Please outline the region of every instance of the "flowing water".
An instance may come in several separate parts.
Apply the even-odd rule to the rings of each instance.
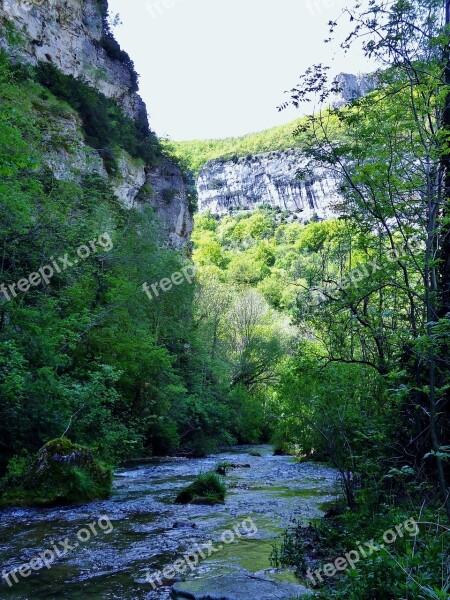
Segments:
[[[65,597],[74,600],[162,600],[170,597],[170,585],[159,587],[155,592],[145,576],[172,564],[193,549],[211,547],[211,540],[218,551],[200,562],[194,571],[189,570],[187,577],[203,577],[243,570],[252,573],[266,571],[270,577],[294,581],[291,574],[271,569],[269,558],[274,542],[293,517],[308,522],[320,517],[326,504],[336,496],[339,490],[335,471],[329,467],[310,463],[297,463],[293,458],[272,456],[272,448],[267,446],[237,448],[203,459],[164,459],[117,471],[114,483],[114,492],[109,500],[70,508],[34,509],[9,509],[0,513],[0,567],[3,572],[10,572],[56,544],[61,554],[49,568],[32,571],[26,578],[17,573],[17,583],[10,577],[11,587],[5,582],[0,587],[0,598],[11,600],[58,600]],[[226,479],[229,492],[224,506],[174,506],[173,500],[182,487],[189,484],[197,474],[213,470],[220,461],[241,464],[250,464],[250,468],[232,469]],[[223,533],[240,526],[241,537],[236,534],[234,543],[221,544]],[[257,528],[257,534],[248,524],[241,526],[249,516]],[[261,452],[261,457],[249,456],[251,451]]]

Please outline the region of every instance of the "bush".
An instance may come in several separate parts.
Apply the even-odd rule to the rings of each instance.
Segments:
[[[379,550],[355,562],[355,567],[337,573],[331,578],[315,578],[317,600],[368,600],[393,600],[399,598],[407,598],[413,600],[448,600],[448,557],[447,528],[439,523],[441,518],[438,511],[422,506],[420,524],[416,531],[404,529],[388,547],[380,546]],[[285,531],[280,544],[274,547],[271,558],[273,566],[292,567],[300,580],[308,586],[312,582],[305,576],[309,567],[313,573],[318,567],[335,562],[336,558],[356,549],[362,540],[372,540],[377,547],[382,542],[384,533],[412,518],[410,501],[400,506],[383,504],[383,510],[369,493],[360,498],[361,509],[356,512],[343,510],[340,505],[334,506],[327,517],[314,526],[304,527],[296,522]]]
[[[2,481],[2,495],[1,504],[9,506],[20,505],[32,505],[47,506],[87,502],[96,499],[106,499],[110,494],[112,482],[112,471],[94,458],[92,452],[87,448],[73,444],[65,438],[49,441],[38,453],[34,460],[30,461],[20,458],[15,458],[10,461],[7,475]]]
[[[109,57],[110,58],[124,64],[128,69],[130,73],[131,81],[130,91],[135,92],[139,90],[139,77],[135,69],[134,63],[126,51],[122,50],[119,44],[114,37],[111,32],[107,31],[102,37],[99,44],[106,52]]]
[[[103,33],[101,40],[96,45],[104,49],[110,59],[118,61],[127,67],[130,73],[131,81],[130,91],[138,91],[138,81],[139,77],[135,70],[135,65],[126,51],[122,50],[119,44],[110,30],[110,25],[108,19],[108,4],[107,0],[97,0],[98,7],[102,15]]]
[[[194,481],[193,483],[179,493],[175,501],[176,504],[220,504],[224,503],[226,492],[226,487],[218,475],[212,472],[199,475]]]
[[[162,197],[164,202],[168,204],[170,204],[174,199],[177,194],[177,190],[173,188],[167,188],[162,191]]]
[[[105,166],[110,173],[115,171],[116,165],[111,155],[113,150],[116,146],[123,148],[133,157],[143,159],[147,164],[152,164],[161,153],[157,138],[151,133],[147,123],[142,119],[135,121],[124,115],[116,101],[108,98],[86,84],[71,76],[62,74],[53,64],[40,62],[36,68],[36,76],[39,83],[47,88],[57,97],[65,101],[76,110],[82,119],[86,142],[100,152],[105,162]]]
[[[270,558],[271,564],[276,568],[293,568],[297,576],[301,576],[306,571],[306,562],[304,545],[303,540],[298,531],[301,525],[294,524],[284,531],[280,539],[279,544],[274,544]]]

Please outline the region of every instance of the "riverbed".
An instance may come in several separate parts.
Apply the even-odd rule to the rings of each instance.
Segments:
[[[78,600],[167,600],[170,596],[170,583],[165,582],[155,590],[147,577],[169,565],[187,553],[203,548],[204,559],[199,555],[197,568],[187,569],[186,578],[207,577],[235,572],[246,573],[263,573],[272,578],[294,582],[292,573],[271,569],[269,558],[274,542],[292,518],[307,523],[320,518],[327,505],[339,492],[336,472],[328,466],[311,463],[300,463],[288,456],[274,456],[271,446],[236,447],[203,459],[161,459],[118,470],[115,474],[113,494],[109,500],[67,508],[37,509],[8,509],[0,513],[0,566],[2,571],[10,572],[56,544],[61,553],[65,549],[61,540],[67,539],[71,547],[47,568],[33,571],[26,578],[17,573],[17,583],[10,577],[11,586],[0,584],[0,597],[10,600],[58,600],[63,597]],[[172,504],[178,492],[199,474],[213,470],[220,461],[249,466],[231,469],[225,479],[228,489],[225,505],[207,506],[183,506]],[[215,551],[208,557],[212,541]],[[250,452],[259,452],[261,456],[251,456]],[[246,519],[251,518],[255,528]]]

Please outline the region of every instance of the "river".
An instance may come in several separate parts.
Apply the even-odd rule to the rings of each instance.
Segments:
[[[310,463],[299,463],[287,456],[274,456],[271,446],[239,447],[202,459],[161,459],[131,467],[118,469],[115,475],[113,494],[109,500],[67,508],[37,509],[10,509],[0,512],[0,565],[3,572],[10,572],[56,544],[61,554],[50,567],[33,571],[26,577],[16,574],[17,583],[0,585],[0,597],[10,600],[58,600],[65,597],[74,600],[166,600],[171,596],[168,584],[154,590],[145,575],[162,569],[195,548],[209,548],[211,540],[220,549],[200,561],[195,570],[189,570],[189,578],[207,577],[234,572],[265,573],[285,581],[293,581],[292,574],[271,569],[269,558],[274,541],[293,517],[306,523],[321,517],[325,505],[339,493],[336,471],[326,466]],[[197,475],[214,469],[222,461],[251,466],[231,470],[226,478],[228,493],[225,505],[209,506],[182,506],[172,504],[176,494]],[[250,516],[258,531],[246,525],[245,535],[236,535],[233,543],[219,544],[225,531],[231,532]],[[260,452],[261,457],[251,456],[252,451]],[[69,538],[65,546],[61,541]]]

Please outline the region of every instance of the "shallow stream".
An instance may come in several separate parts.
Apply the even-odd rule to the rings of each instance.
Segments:
[[[0,567],[3,572],[17,568],[56,543],[63,552],[64,546],[58,541],[68,538],[70,545],[75,547],[56,559],[49,569],[34,571],[27,578],[17,574],[18,583],[0,585],[0,598],[11,600],[58,600],[65,597],[74,600],[167,600],[170,596],[170,586],[161,586],[155,592],[145,575],[162,569],[198,546],[207,550],[210,541],[218,550],[204,560],[200,560],[196,569],[188,572],[188,577],[202,577],[244,570],[252,573],[265,571],[271,577],[294,582],[292,574],[271,570],[269,558],[274,542],[293,517],[306,523],[321,516],[326,504],[334,498],[339,490],[335,471],[327,466],[309,463],[299,463],[287,456],[274,456],[270,446],[236,448],[204,459],[165,459],[118,470],[115,477],[113,495],[109,500],[70,508],[38,509],[11,509],[0,512]],[[191,482],[198,474],[212,470],[222,461],[251,466],[230,470],[226,480],[229,489],[225,506],[174,506],[173,501],[180,489]],[[239,526],[243,536],[236,535],[233,543],[221,544],[223,533]],[[247,517],[252,517],[257,533],[248,523],[242,525]],[[86,531],[80,536],[87,541],[80,541],[77,534],[82,530]],[[96,522],[95,534],[88,524]],[[254,451],[261,453],[262,457],[250,456]],[[97,524],[102,514],[108,517]]]

